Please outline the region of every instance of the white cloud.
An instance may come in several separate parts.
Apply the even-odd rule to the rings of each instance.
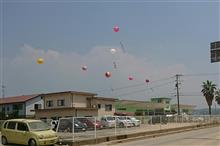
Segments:
[[[174,87],[175,78],[168,80],[169,84],[151,90],[150,88],[168,82],[166,81],[162,81],[157,83],[153,81],[163,78],[171,77],[178,73],[184,74],[189,72],[184,64],[172,64],[167,66],[155,64],[152,62],[146,62],[146,58],[141,58],[128,53],[124,53],[119,48],[115,54],[111,54],[110,47],[95,47],[91,49],[91,51],[83,55],[73,52],[62,53],[52,49],[46,50],[39,49],[37,50],[28,45],[24,45],[21,49],[19,54],[14,58],[7,59],[6,66],[6,73],[5,78],[7,86],[7,94],[13,95],[52,92],[56,91],[74,90],[94,92],[102,90],[107,90],[102,92],[98,92],[99,95],[110,96],[121,95],[132,92],[135,94],[128,94],[121,97],[124,98],[142,100],[149,99],[149,97],[156,96],[165,96],[170,95],[175,92]],[[149,86],[140,86],[113,91],[110,89],[115,89],[119,87],[124,87],[132,85],[144,83],[146,78],[150,80]],[[45,62],[41,65],[37,65],[36,61],[38,57],[43,57]],[[198,86],[199,80],[196,85],[191,86],[189,83],[187,88],[198,91],[199,87],[193,87]],[[105,71],[109,71],[112,73],[112,77],[108,79],[104,76]],[[81,67],[84,65],[88,65],[88,71],[82,71]],[[128,80],[129,75],[134,77],[133,81]],[[115,70],[113,63],[115,60],[117,67]],[[147,91],[137,92],[135,91],[146,89]],[[183,101],[187,103],[191,103],[188,99]]]

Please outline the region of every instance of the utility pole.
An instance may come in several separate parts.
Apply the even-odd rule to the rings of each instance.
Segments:
[[[6,86],[2,85],[2,97],[4,100],[5,96],[5,87]]]
[[[178,115],[180,115],[180,111],[179,100],[179,86],[180,82],[179,84],[179,78],[181,75],[180,74],[176,74],[176,84],[177,98],[178,111]]]
[[[5,97],[5,87],[2,83],[1,90],[2,88],[2,99],[6,98]],[[2,107],[2,111],[1,109],[2,113],[1,112],[2,116],[3,117],[1,117],[3,121],[3,118],[5,118],[5,107],[3,103]],[[3,109],[4,109],[4,110],[3,111]]]

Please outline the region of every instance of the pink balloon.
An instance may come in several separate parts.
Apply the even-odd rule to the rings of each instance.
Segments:
[[[107,78],[111,77],[111,73],[110,72],[106,72],[105,75]]]
[[[133,77],[131,76],[128,77],[129,80],[133,80]]]
[[[119,27],[117,26],[116,26],[113,28],[114,32],[118,32],[119,31]]]
[[[86,71],[87,70],[87,66],[84,65],[82,68],[83,71]]]

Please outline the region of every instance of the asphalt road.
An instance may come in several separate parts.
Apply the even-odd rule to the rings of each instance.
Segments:
[[[215,127],[213,128],[209,128],[192,131],[174,134],[153,138],[149,138],[149,139],[134,141],[120,144],[114,145],[117,146],[220,146],[220,127]]]

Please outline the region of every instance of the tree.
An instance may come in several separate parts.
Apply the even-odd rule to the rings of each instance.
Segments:
[[[205,97],[206,100],[209,107],[209,115],[211,115],[211,108],[213,99],[215,94],[216,84],[213,84],[212,81],[207,80],[205,83],[204,81],[202,87],[203,89],[201,91]]]
[[[219,106],[220,104],[220,89],[218,89],[215,93],[215,100]]]

